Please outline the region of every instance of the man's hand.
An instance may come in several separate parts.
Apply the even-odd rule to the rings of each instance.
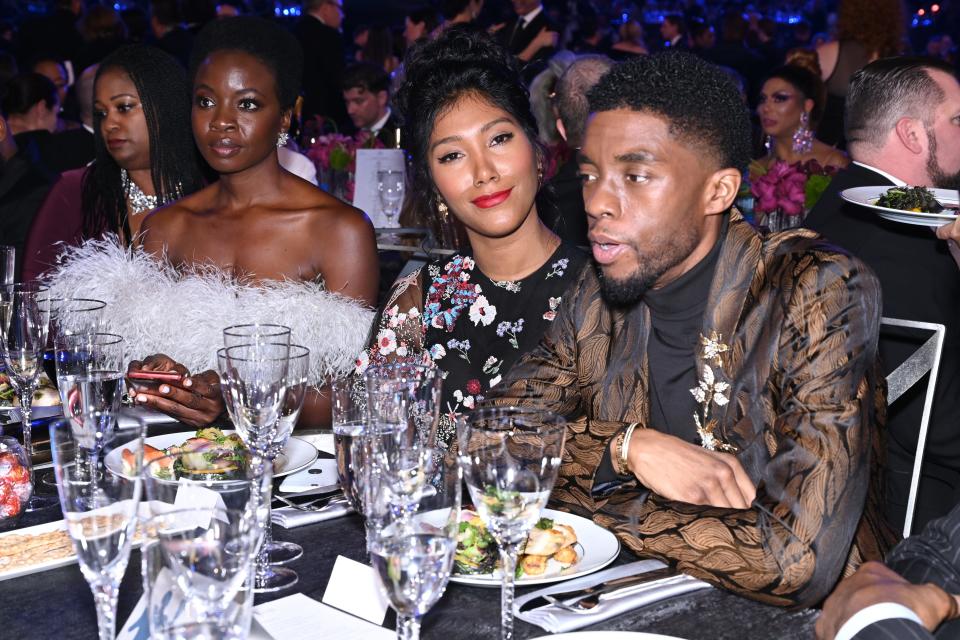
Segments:
[[[220,381],[216,372],[210,370],[191,376],[185,367],[162,353],[147,357],[142,361],[133,361],[129,364],[128,371],[137,370],[175,372],[184,377],[180,382],[164,382],[155,389],[140,386],[134,396],[135,403],[147,406],[167,414],[188,425],[195,427],[206,427],[224,412],[225,406],[220,387]]]
[[[543,27],[528,45],[517,56],[521,61],[528,62],[533,59],[542,48],[555,48],[559,40],[559,33],[550,30],[546,27]]]
[[[627,466],[642,484],[657,494],[667,499],[693,504],[738,509],[748,509],[756,495],[756,489],[737,458],[730,454],[713,452],[652,429],[635,429],[632,435],[628,451]],[[610,452],[616,456],[620,452]]]
[[[854,575],[842,581],[825,602],[822,613],[816,624],[816,637],[821,640],[832,640],[838,631],[853,615],[871,605],[887,602],[902,604],[916,613],[926,628],[932,632],[945,620],[957,617],[957,597],[948,594],[941,588],[933,584],[913,585],[882,563],[872,561],[863,564]]]

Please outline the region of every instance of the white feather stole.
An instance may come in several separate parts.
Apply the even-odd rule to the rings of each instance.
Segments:
[[[352,298],[326,291],[322,284],[310,282],[274,281],[252,284],[239,282],[219,268],[208,266],[181,273],[168,264],[140,250],[130,250],[120,245],[115,236],[102,240],[89,240],[79,247],[70,247],[61,255],[57,269],[45,279],[53,296],[59,298],[90,298],[105,301],[103,330],[122,335],[126,341],[128,358],[135,359],[158,353],[164,353],[194,372],[217,368],[216,350],[223,345],[222,329],[232,325],[250,323],[273,323],[289,326],[292,331],[291,341],[311,349],[311,383],[320,384],[330,376],[339,377],[352,371],[357,357],[365,345],[375,312]]]

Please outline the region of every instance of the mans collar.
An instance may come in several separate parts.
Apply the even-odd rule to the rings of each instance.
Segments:
[[[371,133],[376,134],[383,128],[387,121],[390,117],[392,113],[391,109],[388,107],[386,111],[384,116],[372,125],[369,129]]]
[[[83,128],[91,134],[95,135],[95,132],[92,126],[90,126],[85,123],[81,123]]]
[[[896,186],[906,186],[907,183],[882,170],[859,161],[853,161],[853,164],[855,164],[879,174],[890,181]]]
[[[675,36],[670,40],[670,45],[671,47],[675,47],[682,39],[683,38],[682,34],[679,34]]]
[[[540,4],[533,10],[526,14],[519,17],[523,22],[523,26],[524,28],[528,25],[541,13],[544,5]]]

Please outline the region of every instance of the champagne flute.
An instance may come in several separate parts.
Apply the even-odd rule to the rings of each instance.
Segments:
[[[123,424],[118,423],[117,414],[92,412],[83,415],[81,420],[67,419],[57,421],[50,428],[52,453],[61,505],[68,533],[73,543],[82,572],[92,589],[97,610],[99,636],[100,640],[112,640],[115,636],[118,590],[127,565],[136,524],[142,484],[140,471],[146,426],[143,421],[127,415]],[[89,461],[94,472],[89,473],[76,464],[78,456]]]
[[[0,245],[0,286],[12,285],[15,281],[16,250],[14,246],[8,245]]]
[[[349,376],[333,381],[331,385],[332,425],[339,485],[354,510],[358,513],[363,514],[359,488],[356,478],[361,469],[352,455],[354,441],[362,436],[367,422],[366,411],[366,392],[362,377]]]
[[[519,546],[527,537],[547,502],[560,466],[565,436],[565,422],[557,415],[530,408],[496,407],[479,410],[458,420],[458,453],[464,476],[475,509],[500,548],[502,580],[501,605],[501,639],[506,640],[513,638],[513,603],[516,563]]]
[[[34,482],[32,457],[34,453],[32,438],[32,396],[38,385],[45,337],[44,319],[39,300],[43,290],[35,285],[27,284],[17,284],[0,289],[0,296],[4,304],[4,317],[0,329],[0,345],[7,374],[12,385],[19,395],[24,448],[29,464],[30,480]],[[56,504],[55,499],[33,495],[27,503],[26,510],[31,511],[50,507]]]
[[[461,500],[461,474],[454,458],[437,449],[427,449],[427,459],[432,461],[429,471],[430,481],[422,485],[415,494],[404,496],[404,509],[391,509],[382,528],[373,533],[370,545],[371,563],[377,573],[381,589],[397,613],[397,639],[402,640],[418,640],[421,618],[442,596],[448,582],[456,550]],[[403,476],[405,466],[395,470]]]

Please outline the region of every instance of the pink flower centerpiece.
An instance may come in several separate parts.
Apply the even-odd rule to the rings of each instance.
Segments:
[[[360,131],[354,137],[338,133],[325,134],[315,138],[305,153],[316,165],[321,185],[333,195],[352,204],[355,184],[353,178],[356,167],[356,153],[358,149],[367,149],[384,148],[384,145],[367,131]]]
[[[765,222],[774,230],[799,226],[806,212],[814,206],[836,173],[836,167],[824,167],[815,160],[790,164],[776,159],[763,174],[754,176],[751,186],[751,193],[754,197],[754,213],[758,218],[763,217]]]

